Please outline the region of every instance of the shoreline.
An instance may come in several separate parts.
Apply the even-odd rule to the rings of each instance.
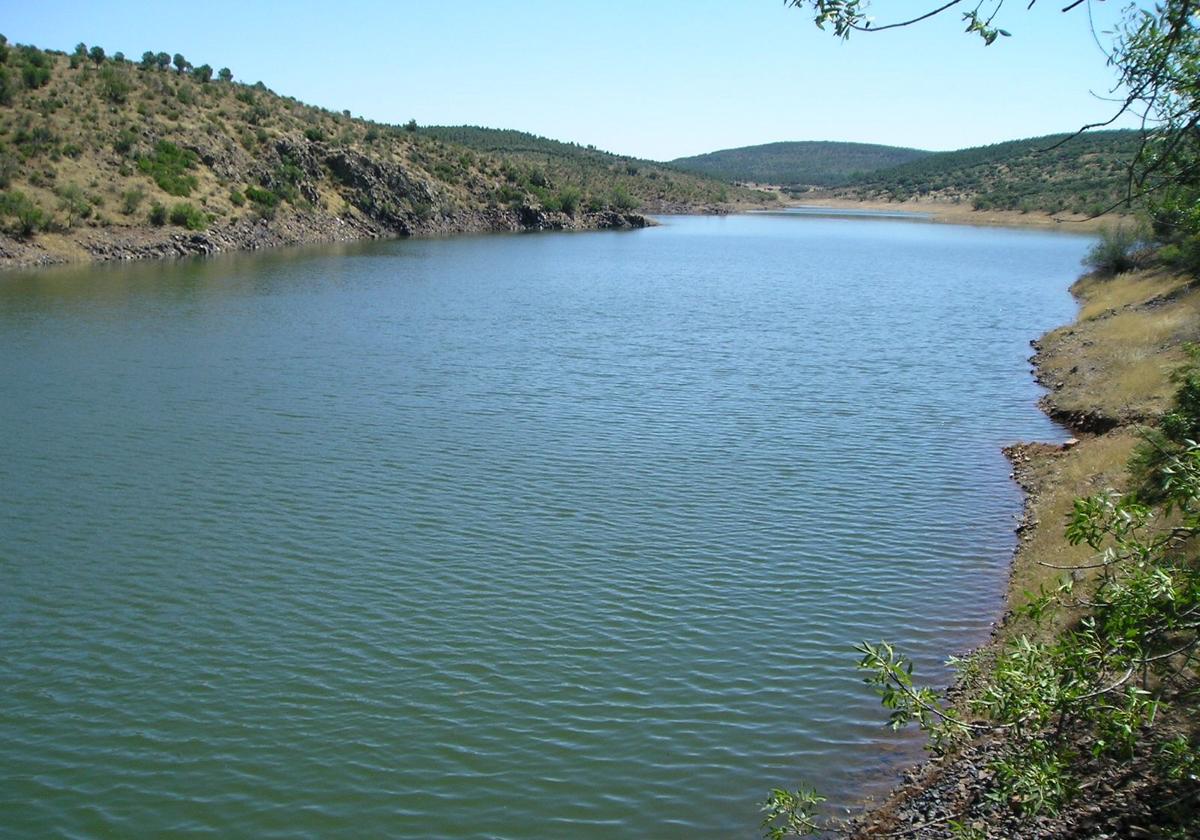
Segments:
[[[1064,535],[1065,522],[1075,498],[1124,484],[1128,459],[1139,438],[1137,427],[1154,419],[1167,407],[1173,388],[1168,374],[1184,360],[1181,344],[1196,337],[1196,313],[1200,308],[1200,292],[1189,279],[1162,270],[1144,269],[1109,279],[1085,274],[1069,288],[1080,306],[1074,320],[1030,342],[1035,379],[1049,390],[1039,401],[1040,409],[1074,436],[1065,443],[1019,442],[1003,447],[1024,497],[1002,610],[988,639],[968,657],[984,672],[1005,644],[1025,633],[1034,637],[1044,633],[1015,611],[1041,586],[1056,586],[1062,573],[1049,567],[1085,563],[1090,556],[1087,546],[1069,546]],[[986,766],[1005,740],[994,733],[977,740],[957,753],[928,757],[905,771],[881,799],[866,798],[846,824],[850,837],[899,836],[934,839],[955,837],[948,826],[985,800],[993,780]],[[1104,791],[1103,803],[1081,795],[1054,817],[1039,817],[1035,823],[1018,823],[1006,812],[986,824],[989,837],[1082,838],[1096,836],[1126,836],[1151,820],[1154,805],[1148,756],[1138,756],[1121,772],[1094,762],[1081,764],[1083,787]],[[953,706],[970,697],[974,685],[966,672],[945,693]]]
[[[82,227],[66,232],[42,233],[26,241],[0,232],[0,272],[51,266],[173,258],[391,238],[418,238],[483,233],[641,229],[657,225],[654,215],[725,215],[804,208],[920,214],[924,222],[993,227],[1056,229],[1071,233],[1092,233],[1105,226],[1099,220],[1059,218],[1043,214],[1025,214],[1014,211],[976,211],[964,205],[937,201],[886,202],[817,197],[806,200],[782,199],[778,203],[713,205],[661,205],[626,212],[610,210],[570,214],[533,207],[476,209],[408,221],[399,229],[355,210],[339,214],[287,208],[271,219],[247,216],[196,232],[173,226],[128,226]]]
[[[975,210],[968,204],[934,200],[910,200],[903,202],[851,199],[817,194],[810,198],[785,197],[780,193],[780,208],[802,207],[926,214],[927,220],[935,223],[993,227],[1010,227],[1054,229],[1072,233],[1092,233],[1110,225],[1110,221],[1069,214],[1023,213],[1018,211],[998,210]]]
[[[198,232],[172,226],[119,226],[79,228],[66,233],[44,233],[25,241],[0,233],[0,271],[55,266],[202,256],[300,246],[400,238],[418,238],[479,233],[554,230],[601,230],[642,229],[658,223],[641,213],[608,210],[571,215],[529,207],[471,210],[414,221],[399,228],[384,224],[357,211],[337,215],[315,211],[281,210],[273,219],[245,217]]]

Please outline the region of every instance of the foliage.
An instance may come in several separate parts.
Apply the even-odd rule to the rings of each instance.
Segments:
[[[50,222],[48,215],[34,202],[21,192],[14,190],[0,194],[0,216],[9,220],[8,230],[19,237],[28,238],[38,231],[47,229]]]
[[[206,63],[194,68],[191,74],[202,83],[207,83],[212,79],[213,73],[213,68]]]
[[[135,187],[130,189],[123,191],[121,196],[122,204],[122,211],[127,215],[133,215],[141,204],[146,195],[145,190],[140,187]]]
[[[187,172],[196,165],[198,158],[195,152],[181,148],[166,140],[159,140],[153,153],[138,160],[139,169],[152,177],[157,185],[171,196],[188,196],[197,187],[197,178]]]
[[[182,54],[177,53],[173,56],[172,61],[177,71],[181,74],[187,70],[190,66],[190,64]]]
[[[207,214],[186,201],[174,205],[170,210],[169,219],[172,224],[196,231],[206,229],[208,222]]]
[[[223,82],[228,83],[232,81],[233,77],[232,71],[227,67],[223,67],[218,72],[218,78]]]
[[[1168,481],[1175,475],[1167,468],[1172,460],[1180,457],[1193,442],[1200,441],[1200,344],[1184,344],[1184,350],[1188,361],[1173,373],[1172,377],[1177,386],[1173,405],[1156,427],[1141,430],[1142,440],[1135,449],[1130,464],[1131,478],[1141,499],[1153,502],[1162,500],[1168,492]]]
[[[897,200],[933,194],[951,198],[971,198],[977,209],[1064,211],[1087,213],[1099,211],[1119,201],[1127,186],[1129,166],[1136,156],[1140,141],[1137,131],[1095,131],[1073,138],[1065,134],[1004,142],[993,145],[933,154],[893,167],[851,177],[842,183],[861,197]]]
[[[1136,267],[1135,251],[1144,244],[1142,238],[1132,226],[1119,224],[1102,227],[1099,232],[1099,239],[1089,250],[1083,260],[1084,265],[1096,272],[1105,275],[1114,275],[1131,270]]]
[[[722,180],[787,185],[839,186],[854,176],[889,168],[928,156],[929,152],[914,149],[859,143],[800,141],[775,143],[724,150],[673,160],[670,166]]]
[[[55,190],[59,198],[59,209],[65,214],[66,222],[66,227],[70,228],[74,225],[77,219],[84,219],[91,215],[92,206],[82,188],[75,184],[67,184]]]
[[[817,809],[825,799],[813,790],[801,787],[793,793],[784,789],[773,789],[761,809],[765,814],[761,824],[765,831],[765,836],[771,840],[779,840],[791,836],[803,836],[818,831],[819,825],[816,816]]]
[[[126,102],[132,89],[132,85],[125,71],[111,65],[107,65],[101,68],[98,75],[98,84],[101,95],[108,101],[114,104],[122,104]]]
[[[88,54],[92,62],[98,65],[102,64],[106,57],[105,50],[99,46],[93,46],[90,50]]]
[[[159,202],[155,202],[152,206],[148,216],[148,220],[151,225],[157,226],[161,226],[165,224],[167,220],[168,214],[166,207]]]

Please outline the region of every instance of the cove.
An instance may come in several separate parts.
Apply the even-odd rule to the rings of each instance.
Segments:
[[[171,834],[451,837],[753,837],[768,788],[807,780],[841,803],[920,746],[883,728],[884,715],[854,669],[853,643],[886,637],[912,654],[925,674],[984,639],[1000,607],[1021,499],[999,447],[1020,439],[1060,440],[1063,434],[1038,411],[1027,342],[1075,312],[1067,290],[1090,239],[1055,233],[796,214],[665,218],[660,228],[618,233],[506,235],[404,241],[183,261],[0,275],[0,817],[13,834]]]

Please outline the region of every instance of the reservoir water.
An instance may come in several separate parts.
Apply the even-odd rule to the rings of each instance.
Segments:
[[[718,838],[758,836],[758,806],[771,787],[808,782],[843,804],[921,750],[913,736],[896,735],[855,669],[854,643],[884,637],[900,645],[936,683],[945,657],[982,641],[999,610],[1021,499],[999,447],[1019,439],[1062,439],[1036,407],[1027,342],[1075,313],[1067,288],[1090,241],[1081,236],[888,220],[765,215],[721,218],[666,217],[663,226],[638,232],[483,236],[0,275],[0,835],[35,837],[177,836]]]

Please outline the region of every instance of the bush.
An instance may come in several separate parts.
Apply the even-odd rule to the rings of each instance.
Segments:
[[[21,192],[14,190],[7,193],[0,193],[0,216],[11,219],[11,223],[7,228],[14,234],[23,238],[28,238],[38,231],[47,229],[49,222],[49,218],[46,213],[31,200]]]
[[[114,150],[120,154],[125,155],[132,151],[137,141],[137,135],[132,129],[125,127],[120,130],[112,145]]]
[[[246,196],[240,191],[236,189],[232,189],[229,196],[231,203],[237,207],[241,207],[245,205],[246,201]]]
[[[207,214],[189,203],[182,202],[174,205],[171,209],[169,219],[172,224],[196,231],[206,229],[208,222]]]
[[[122,210],[126,215],[130,215],[134,214],[145,197],[145,191],[140,187],[136,187],[124,191],[121,196],[122,202]]]
[[[150,224],[156,226],[161,226],[165,224],[167,220],[167,210],[161,203],[155,202],[152,206],[148,218]]]
[[[622,185],[617,185],[612,189],[611,198],[611,203],[614,208],[621,210],[633,210],[638,206],[638,202]]]
[[[1141,238],[1132,227],[1118,225],[1114,227],[1106,226],[1100,230],[1100,239],[1088,252],[1083,261],[1084,265],[1103,275],[1114,275],[1130,270],[1136,266],[1135,252],[1141,243]]]
[[[182,149],[169,141],[160,140],[151,155],[139,159],[138,163],[139,169],[152,177],[157,185],[170,195],[186,197],[197,187],[197,179],[186,172],[197,164],[198,157],[193,151]]]
[[[101,95],[108,101],[114,104],[122,104],[126,102],[132,86],[124,71],[114,66],[109,65],[102,68],[99,72],[99,79],[98,84]]]
[[[245,189],[245,196],[254,204],[266,207],[276,207],[280,202],[280,196],[270,190],[251,185]]]
[[[578,188],[571,186],[566,186],[559,190],[557,196],[557,200],[561,210],[570,216],[574,216],[580,205],[582,198],[581,192]]]

